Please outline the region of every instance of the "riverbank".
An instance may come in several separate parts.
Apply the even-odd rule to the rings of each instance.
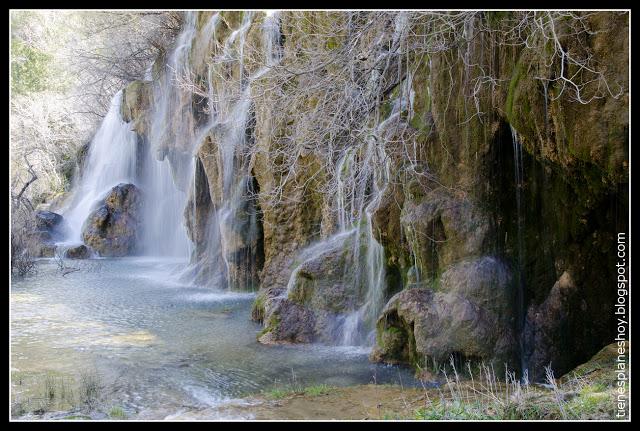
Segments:
[[[590,360],[559,379],[551,378],[544,384],[528,384],[515,380],[506,384],[494,375],[444,375],[442,384],[418,388],[392,384],[361,384],[343,387],[320,384],[308,386],[292,383],[276,386],[245,398],[221,400],[215,406],[202,408],[184,408],[165,416],[158,409],[130,416],[118,405],[104,411],[88,413],[81,410],[27,415],[27,419],[74,420],[92,419],[121,420],[132,419],[189,421],[204,420],[416,420],[615,420],[616,393],[616,375],[611,365],[615,359],[616,345],[608,345]]]
[[[249,399],[243,405],[185,413],[171,417],[177,420],[201,420],[212,419],[223,415],[248,417],[258,420],[501,420],[615,420],[616,390],[616,377],[612,365],[615,360],[616,346],[612,344],[604,348],[589,361],[559,379],[549,377],[547,383],[525,385],[518,381],[511,381],[508,385],[493,376],[483,379],[479,374],[473,379],[448,376],[440,387],[409,388],[396,385],[359,385],[339,388],[323,385],[304,388],[284,388],[269,391]]]

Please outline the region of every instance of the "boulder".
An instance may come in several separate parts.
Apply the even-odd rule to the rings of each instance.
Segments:
[[[102,256],[123,256],[133,254],[137,249],[140,226],[141,194],[138,188],[132,184],[121,183],[113,188],[95,210],[90,214],[83,227],[83,242]]]
[[[35,229],[27,234],[27,244],[31,255],[35,257],[53,257],[56,249],[55,240],[61,240],[65,235],[66,223],[61,215],[51,211],[45,210],[39,210],[35,212],[34,220]]]
[[[295,343],[308,343],[314,341],[315,337],[314,329],[315,321],[315,316],[313,312],[306,307],[283,297],[275,297],[268,300],[265,317],[264,315],[265,328],[258,337],[258,341],[264,344]]]
[[[391,363],[409,363],[419,369],[436,364],[448,364],[451,356],[462,366],[465,361],[493,363],[499,368],[507,362],[512,370],[516,365],[517,342],[514,333],[513,296],[511,291],[512,277],[508,267],[497,258],[486,256],[457,263],[443,273],[439,283],[431,288],[408,288],[393,296],[385,307],[377,325],[377,344],[371,355],[373,361]]]
[[[56,213],[49,211],[37,211],[35,215],[36,227],[42,230],[46,230],[50,231],[61,225],[63,221],[63,217]]]
[[[83,245],[78,245],[80,246],[72,247],[66,250],[65,255],[66,258],[75,259],[86,259],[91,257],[91,251],[87,246]]]

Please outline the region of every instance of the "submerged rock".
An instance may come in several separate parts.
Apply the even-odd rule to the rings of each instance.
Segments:
[[[83,242],[102,256],[123,256],[132,254],[137,250],[140,224],[141,193],[135,185],[122,183],[112,188],[112,189],[101,204],[90,215],[83,226]]]
[[[442,275],[439,285],[434,288],[409,288],[395,295],[385,307],[377,325],[377,345],[371,355],[371,360],[390,363],[408,363],[420,368],[437,363],[448,363],[452,355],[456,361],[476,361],[495,362],[497,367],[507,363],[514,367],[516,340],[513,329],[514,320],[512,298],[510,291],[512,280],[511,273],[505,264],[493,257],[483,257],[454,265]]]

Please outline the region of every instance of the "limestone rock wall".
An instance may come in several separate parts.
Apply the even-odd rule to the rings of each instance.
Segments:
[[[560,78],[565,66],[576,72],[576,66],[549,59],[556,46],[541,39],[541,50],[506,44],[504,31],[515,19],[511,12],[485,12],[466,23],[464,41],[447,49],[397,60],[389,70],[399,76],[376,107],[386,115],[397,113],[407,137],[384,141],[390,164],[390,179],[372,216],[374,234],[385,250],[387,304],[380,317],[374,360],[410,363],[419,367],[450,356],[510,363],[514,368],[529,367],[534,379],[543,364],[553,362],[559,374],[589,357],[610,341],[614,328],[609,307],[616,296],[612,260],[616,232],[626,230],[628,171],[628,14],[608,12],[588,13],[580,22],[591,32],[559,38],[562,49],[571,53],[591,53],[606,80],[594,80],[581,87],[580,99],[571,84]],[[283,173],[272,170],[282,156],[279,152],[293,131],[306,126],[303,115],[292,115],[289,122],[275,123],[276,114],[292,107],[271,104],[268,97],[255,97],[250,105],[246,139],[254,150],[249,158],[235,160],[257,196],[250,209],[258,212],[259,238],[238,248],[250,257],[238,261],[260,289],[252,317],[267,325],[261,341],[310,342],[318,337],[317,326],[327,324],[327,298],[336,284],[311,272],[309,286],[298,286],[299,301],[282,298],[299,252],[306,246],[335,232],[334,199],[324,188],[332,180],[327,161],[299,141],[300,152],[289,172],[291,177],[275,202],[270,194],[280,185]],[[214,32],[206,33],[212,12],[199,12],[196,16],[198,34],[191,48],[191,64],[198,83],[220,89],[259,70],[264,63],[263,14],[255,15],[245,36],[246,50],[242,67],[232,62],[221,73],[227,80],[213,79],[207,73],[207,61],[225,47],[225,41],[245,23],[243,13],[224,11]],[[220,129],[214,128],[196,143],[195,177],[185,218],[200,264],[214,273],[206,221],[223,200]],[[285,60],[308,46],[340,47],[349,35],[338,35],[332,40],[321,39],[313,29],[318,25],[335,25],[347,19],[347,15],[306,12],[281,14],[280,25],[283,29],[304,18],[310,33],[281,40]],[[149,135],[147,84],[139,83],[126,89],[122,113],[142,136]],[[189,109],[188,132],[205,119],[206,96],[195,95],[178,110]],[[397,95],[403,86],[411,88],[411,104],[407,105]],[[429,32],[418,18],[410,22],[415,35]],[[181,153],[177,143],[165,142],[167,154]],[[295,109],[311,111],[317,101],[309,99]],[[289,85],[313,85],[302,76]],[[154,68],[155,75],[166,58],[160,58]],[[374,37],[358,43],[375,44]],[[326,73],[336,73],[327,64]]]

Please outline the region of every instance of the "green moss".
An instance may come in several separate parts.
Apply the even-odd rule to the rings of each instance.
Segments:
[[[264,318],[265,308],[266,295],[264,293],[260,293],[256,298],[252,306],[251,315],[252,320],[262,322]]]
[[[289,294],[288,299],[301,305],[307,303],[311,298],[315,289],[315,282],[306,273],[300,272],[297,275],[297,281],[295,286]]]
[[[522,78],[526,76],[525,66],[524,68],[522,56],[520,56],[514,67],[509,84],[509,87],[506,100],[505,111],[508,121],[515,126],[514,121],[515,120],[514,115],[513,108],[514,101],[517,97],[518,84]]]

